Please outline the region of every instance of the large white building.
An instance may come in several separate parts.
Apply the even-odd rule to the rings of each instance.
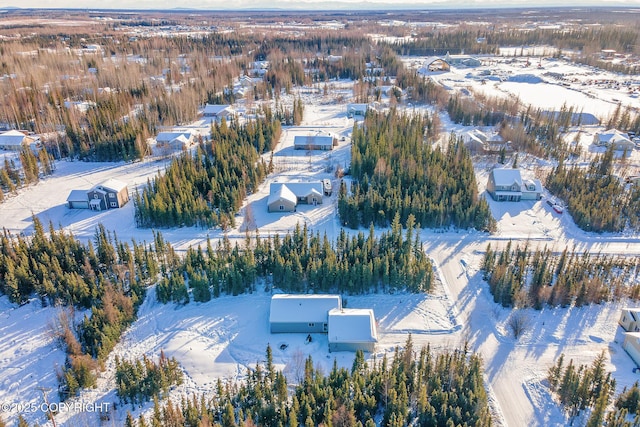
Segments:
[[[340,309],[342,306],[340,295],[306,295],[279,294],[273,296],[271,300],[269,321],[271,333],[327,333],[328,329],[328,312],[333,309]]]
[[[315,182],[300,182],[272,183],[270,186],[270,193],[267,202],[268,208],[268,212],[290,212],[295,211],[296,206],[301,203],[312,205],[322,204],[323,200],[324,187],[321,181]]]
[[[329,351],[333,352],[342,351],[355,351],[360,350],[368,352],[373,352],[377,340],[377,332],[374,314],[372,309],[332,309],[328,314],[328,331]]]

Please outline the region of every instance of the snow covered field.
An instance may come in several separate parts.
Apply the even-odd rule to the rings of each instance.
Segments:
[[[551,401],[544,383],[547,370],[562,352],[577,363],[589,363],[604,349],[619,390],[640,379],[640,375],[632,373],[634,365],[621,346],[621,337],[617,322],[622,304],[526,312],[531,327],[517,342],[506,327],[511,311],[495,305],[480,274],[479,265],[488,242],[497,247],[510,240],[548,246],[560,251],[566,247],[605,253],[640,255],[640,238],[635,235],[596,235],[579,231],[567,213],[559,215],[543,202],[498,203],[488,200],[499,227],[495,235],[471,231],[451,230],[421,231],[424,249],[435,262],[440,282],[428,296],[411,294],[346,296],[348,306],[374,308],[381,338],[372,357],[379,357],[404,344],[410,332],[417,347],[429,343],[435,350],[461,347],[466,342],[483,356],[497,426],[563,426],[567,421],[562,413]],[[305,344],[305,335],[268,333],[269,294],[263,291],[183,306],[156,303],[153,288],[139,310],[139,318],[125,334],[106,363],[96,389],[84,391],[77,402],[116,402],[113,377],[115,356],[130,358],[146,355],[157,356],[161,350],[178,359],[185,371],[186,383],[172,391],[173,395],[211,390],[219,377],[225,381],[242,379],[247,370],[264,359],[266,345],[272,345],[275,364],[289,374],[289,382],[295,382],[298,354],[309,355],[328,372],[335,358],[340,366],[351,366],[353,353],[329,353],[326,336],[314,334],[312,343]],[[341,229],[336,216],[336,195],[326,198],[322,206],[301,206],[295,213],[267,213],[266,206],[270,182],[332,178],[335,168],[349,165],[349,136],[354,122],[346,116],[346,106],[319,95],[300,95],[305,103],[305,119],[301,126],[286,128],[274,155],[275,173],[248,199],[236,219],[236,227],[225,234],[232,239],[244,239],[246,230],[258,229],[261,236],[289,231],[298,223],[334,238]],[[135,228],[132,202],[121,209],[102,212],[68,209],[64,203],[71,189],[88,188],[111,177],[127,182],[132,193],[165,167],[167,161],[154,158],[137,163],[110,163],[58,162],[55,174],[13,196],[0,205],[0,225],[13,233],[30,232],[32,214],[72,232],[77,238],[91,240],[97,223],[117,233],[119,240],[151,241],[153,232]],[[42,389],[50,389],[49,400],[57,402],[55,367],[64,363],[64,354],[49,337],[47,324],[57,315],[57,308],[41,308],[38,300],[17,308],[1,297],[0,310],[0,403],[42,403]],[[218,229],[183,228],[160,231],[179,250],[223,236]],[[319,133],[345,138],[333,152],[293,151],[293,137]],[[58,425],[95,425],[96,413],[64,411],[57,416]],[[598,98],[584,98],[583,110],[604,111],[610,101]],[[488,171],[485,165],[477,165],[478,188],[483,192]],[[31,422],[47,425],[43,412],[22,414]],[[527,174],[534,174],[537,162],[524,160],[521,164]],[[464,75],[440,75],[439,79],[464,80]],[[114,415],[116,426],[123,421],[126,410]],[[541,88],[552,83],[516,83]],[[150,404],[133,409],[135,414],[150,409]],[[504,89],[522,90],[521,99],[527,97],[520,85]],[[466,78],[467,84],[480,84]]]

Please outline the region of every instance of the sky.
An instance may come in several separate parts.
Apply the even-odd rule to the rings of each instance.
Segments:
[[[314,0],[237,0],[233,1],[223,0],[113,0],[106,3],[94,1],[78,0],[0,0],[0,9],[8,7],[33,8],[64,8],[117,9],[164,9],[187,8],[206,10],[270,9],[277,8],[295,10],[330,10],[351,9],[355,10],[378,9],[431,8],[449,8],[453,9],[499,7],[530,7],[533,3],[529,0],[402,0],[395,2],[391,0],[333,0],[321,2]],[[535,7],[556,6],[635,6],[640,7],[640,0],[539,0],[535,2]]]

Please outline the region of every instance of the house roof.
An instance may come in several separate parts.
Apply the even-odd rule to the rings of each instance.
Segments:
[[[340,295],[318,294],[306,295],[302,294],[279,294],[273,296],[271,300],[269,321],[272,323],[288,323],[311,322],[327,322],[329,310],[341,308],[341,299]]]
[[[294,136],[294,146],[306,146],[310,145],[321,146],[332,146],[333,142],[333,137],[324,135],[316,135],[300,136]]]
[[[520,186],[522,186],[522,181],[521,174],[519,169],[507,168],[496,168],[491,171],[494,181],[497,186],[508,186],[516,183]]]
[[[599,132],[595,134],[597,138],[601,144],[610,144],[622,141],[630,141],[626,135],[620,131],[616,129],[611,129],[604,132]]]
[[[270,192],[269,203],[271,203],[271,196],[282,191],[280,187],[285,187],[293,196],[295,202],[298,197],[307,197],[313,194],[319,195],[323,195],[323,185],[321,181],[315,181],[313,182],[298,182],[276,183],[272,183],[270,187]]]
[[[355,343],[362,342],[377,342],[377,334],[374,314],[372,309],[331,309],[328,314],[328,339],[329,343],[336,343],[351,342]]]
[[[542,184],[540,180],[538,179],[528,180],[530,179],[526,179],[522,181],[525,185],[525,187],[526,187],[532,183],[535,188],[534,192],[542,192]],[[525,190],[528,191],[529,191],[527,187]]]
[[[364,103],[352,103],[347,105],[347,111],[355,111],[366,112],[368,108],[368,104]]]
[[[0,134],[0,146],[18,146],[22,145],[25,140],[26,136],[25,134],[19,131],[15,130],[10,130]]]
[[[87,190],[72,190],[66,200],[67,202],[71,202],[88,201],[87,192]]]
[[[93,189],[100,188],[105,188],[112,191],[119,192],[127,187],[126,183],[116,179],[110,179],[98,185]]]
[[[183,136],[187,141],[194,136],[190,131],[167,131],[165,132],[160,132],[156,137],[156,142],[170,142]]]
[[[206,104],[203,111],[203,114],[208,115],[218,115],[223,112],[227,110],[230,106],[228,105]]]
[[[281,183],[272,183],[270,187],[270,194],[267,201],[268,205],[278,201],[283,200],[289,201],[295,204],[297,201],[297,197],[285,184]]]

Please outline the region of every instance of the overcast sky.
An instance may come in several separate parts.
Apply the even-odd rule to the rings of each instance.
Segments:
[[[460,8],[538,6],[615,6],[622,5],[636,7],[640,7],[640,0],[497,0],[401,0],[397,1],[389,0],[330,0],[326,1],[310,0],[138,0],[89,1],[85,0],[0,0],[0,7],[43,8],[78,8],[101,9],[162,9],[189,8],[209,10],[249,9],[267,9],[276,8],[300,10],[353,9],[376,9],[415,8]]]

